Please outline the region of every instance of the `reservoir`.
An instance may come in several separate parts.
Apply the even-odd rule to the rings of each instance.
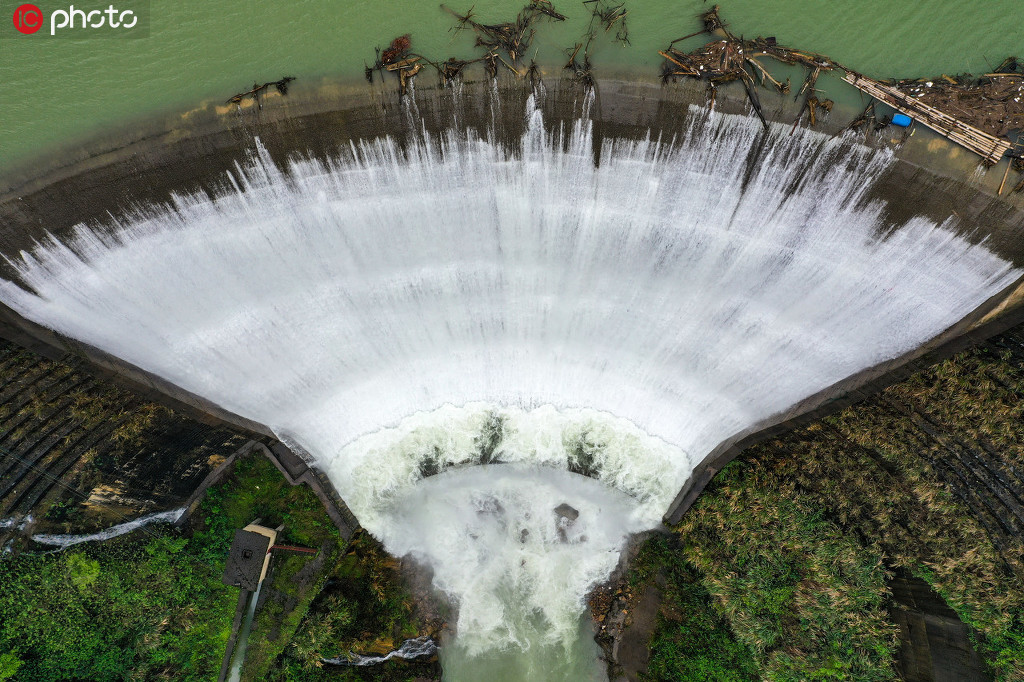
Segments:
[[[451,56],[466,58],[472,54],[472,32],[452,33],[453,17],[434,2],[328,2],[252,3],[240,0],[214,2],[151,2],[148,35],[140,38],[81,39],[18,34],[7,15],[0,26],[0,176],[11,163],[103,130],[161,112],[188,110],[203,100],[221,101],[260,82],[293,75],[308,83],[333,82],[361,85],[364,64],[373,64],[375,46],[385,47],[396,36],[410,33],[414,51],[441,59]],[[722,15],[735,35],[774,35],[781,44],[819,52],[873,78],[931,76],[964,72],[984,73],[1008,55],[1022,53],[1018,2],[999,0],[977,4],[936,1],[900,3],[877,0],[854,2],[735,0],[722,6]],[[593,52],[597,76],[631,74],[647,79],[656,79],[661,58],[656,52],[673,40],[700,29],[699,15],[711,6],[696,0],[638,0],[626,3],[630,45],[623,47],[607,35],[597,42]],[[568,21],[540,26],[535,44],[538,62],[557,74],[565,60],[564,50],[580,40],[589,20],[589,9],[580,2],[555,2]],[[480,22],[510,21],[522,5],[508,0],[483,0],[450,7],[463,12],[472,5]],[[692,50],[708,38],[699,36],[682,44]],[[861,101],[856,93],[847,92],[851,105]]]

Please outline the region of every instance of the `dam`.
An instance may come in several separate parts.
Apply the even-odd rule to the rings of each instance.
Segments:
[[[579,645],[581,605],[588,589],[614,568],[625,536],[654,527],[722,445],[822,406],[966,332],[1021,283],[1019,213],[980,192],[846,137],[762,125],[733,105],[710,111],[633,86],[607,84],[599,105],[571,86],[497,93],[479,85],[459,94],[432,91],[390,106],[295,112],[247,130],[197,125],[189,138],[146,148],[153,172],[139,180],[131,154],[114,155],[84,177],[64,167],[4,198],[1,215],[26,229],[3,234],[6,325],[19,338],[70,350],[228,423],[278,437],[325,472],[360,522],[394,552],[428,556],[438,585],[461,604],[458,627],[468,680],[485,652],[532,649],[541,658]],[[523,605],[515,624],[504,616],[512,603]],[[547,513],[566,504],[577,516]]]

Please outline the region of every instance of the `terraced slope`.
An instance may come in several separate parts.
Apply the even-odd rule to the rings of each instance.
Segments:
[[[678,558],[694,565],[738,639],[752,650],[764,675],[779,679],[804,679],[840,670],[856,679],[895,679],[901,669],[907,680],[941,679],[939,668],[927,669],[923,662],[939,660],[949,652],[977,649],[987,671],[961,675],[961,679],[993,679],[1007,682],[1024,679],[1024,358],[1024,328],[1020,327],[919,373],[861,403],[781,437],[751,447],[717,476],[677,528],[683,545]],[[891,577],[898,574],[924,580],[966,625],[957,642],[944,633],[946,650],[937,653],[902,621]]]
[[[54,362],[0,339],[0,534],[22,532],[86,532],[152,511],[172,508],[184,501],[213,466],[248,439],[246,435],[198,423],[92,377],[74,362]]]

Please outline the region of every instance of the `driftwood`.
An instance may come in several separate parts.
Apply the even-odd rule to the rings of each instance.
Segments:
[[[663,77],[679,76],[696,77],[718,83],[744,79],[747,65],[754,66],[764,79],[769,80],[781,93],[789,92],[789,83],[782,83],[772,77],[756,58],[766,56],[787,64],[802,65],[808,68],[812,74],[800,93],[812,88],[819,72],[844,68],[827,57],[816,53],[796,50],[778,45],[773,37],[748,40],[729,36],[724,39],[712,42],[690,52],[684,52],[671,45],[658,53],[665,59],[662,72]]]
[[[821,72],[843,70],[845,80],[896,108],[982,155],[991,164],[1009,143],[992,139],[1024,130],[1024,69],[1014,56],[1003,61],[996,69],[976,79],[969,74],[922,79],[870,81],[823,54],[781,46],[773,36],[750,39],[734,35],[720,16],[718,5],[699,15],[703,30],[675,39],[661,52],[663,83],[679,77],[700,79],[706,83],[713,105],[719,84],[740,80],[753,109],[766,128],[767,124],[756,87],[771,87],[783,94],[791,92],[790,82],[777,80],[761,61],[765,57],[806,68],[806,76],[796,96],[805,98],[794,124],[794,129],[805,116],[813,128],[823,113],[832,111],[833,101],[820,98],[816,85]],[[372,83],[374,72],[397,74],[401,93],[405,94],[408,82],[427,65],[437,70],[442,86],[458,80],[469,65],[482,62],[488,78],[496,78],[501,67],[536,86],[541,81],[541,71],[534,59],[526,66],[520,65],[534,39],[536,22],[543,20],[565,21],[550,0],[529,0],[512,21],[490,24],[477,21],[472,8],[463,14],[442,5],[457,21],[452,31],[471,30],[484,54],[469,61],[452,57],[438,63],[411,51],[410,35],[398,36],[385,50],[378,49],[374,66],[364,66],[366,79]],[[565,70],[570,71],[574,80],[589,88],[594,86],[590,53],[592,44],[601,35],[611,34],[624,45],[629,45],[626,5],[615,0],[582,0],[591,12],[589,27],[581,40],[566,50]],[[872,103],[847,126],[851,130],[867,124],[879,130],[891,121],[878,119]],[[677,43],[704,33],[718,38],[690,52],[677,48]],[[285,93],[289,77],[234,96],[229,102],[240,103],[247,95],[255,98],[271,84]],[[1024,155],[1010,153],[1015,169],[1024,173]],[[1022,180],[1011,191],[1024,191]],[[1004,176],[1000,193],[1009,179]]]
[[[373,67],[365,66],[365,77],[369,83],[373,83],[373,74],[376,70],[383,77],[385,73],[394,73],[399,79],[399,94],[405,96],[411,78],[415,77],[422,69],[421,60],[427,61],[421,55],[417,55],[411,52],[411,38],[409,34],[396,37],[392,40],[388,47],[382,50],[378,47],[376,51],[377,57]],[[435,63],[434,67],[440,68]]]
[[[399,36],[384,50],[379,49],[373,66],[364,65],[364,76],[372,85],[376,71],[383,77],[387,72],[397,73],[400,81],[400,92],[405,93],[406,81],[426,66],[434,67],[443,86],[453,84],[471,64],[482,63],[487,77],[494,80],[502,67],[521,78],[528,79],[534,87],[541,81],[541,69],[534,59],[526,67],[521,65],[536,34],[535,25],[542,20],[564,21],[566,17],[557,11],[550,0],[530,0],[511,22],[485,23],[478,21],[473,9],[461,13],[441,4],[441,8],[457,19],[453,31],[470,30],[476,35],[475,47],[484,49],[480,57],[467,60],[452,57],[438,62],[411,51],[410,35]],[[573,80],[591,88],[594,84],[590,54],[591,46],[599,35],[614,34],[614,39],[625,45],[629,44],[628,11],[624,3],[611,0],[584,0],[591,13],[590,22],[582,40],[566,51],[568,58],[565,69],[571,71]]]
[[[782,93],[789,92],[790,85],[773,78],[758,58],[769,57],[783,63],[804,66],[807,75],[797,95],[805,98],[793,126],[794,130],[806,113],[810,125],[814,127],[822,113],[832,111],[832,100],[819,98],[815,83],[822,72],[836,70],[845,71],[844,80],[982,156],[987,164],[994,164],[1010,146],[1005,140],[1011,133],[1024,131],[1024,69],[1015,57],[1007,58],[992,72],[975,79],[969,74],[921,79],[873,81],[853,72],[825,55],[781,46],[774,37],[747,39],[732,34],[716,6],[700,15],[703,30],[675,40],[659,53],[663,58],[662,79],[667,82],[678,77],[697,78],[707,82],[713,102],[716,85],[737,80],[742,82],[752,107],[761,120],[765,121],[755,86],[769,84]],[[677,43],[703,33],[719,38],[689,52],[676,48]],[[870,107],[849,125],[854,129],[873,119],[876,128],[884,127],[890,121],[880,122]],[[904,131],[904,140],[911,134],[911,129]],[[1004,176],[1000,191],[1007,184]]]
[[[562,22],[567,18],[558,12],[549,0],[533,0],[521,10],[514,21],[495,24],[485,24],[475,21],[472,9],[463,15],[443,5],[441,6],[457,19],[456,30],[470,29],[476,33],[476,46],[485,48],[487,54],[493,54],[500,58],[502,51],[510,60],[509,68],[518,74],[515,65],[526,53],[535,35],[533,24],[544,17]]]
[[[590,5],[591,13],[590,25],[587,32],[588,38],[587,42],[592,41],[599,28],[603,28],[605,33],[611,33],[613,28],[615,32],[615,40],[624,45],[630,45],[627,18],[629,12],[623,3],[615,4],[606,0],[583,0],[583,4]]]
[[[260,95],[273,86],[281,95],[286,95],[288,91],[288,84],[296,78],[291,76],[287,76],[277,81],[267,82],[262,84],[254,83],[252,88],[248,91],[236,94],[229,98],[226,103],[239,105],[247,98],[252,98],[256,103],[259,109],[263,107],[259,99]]]
[[[859,116],[855,117],[846,127],[845,130],[857,130],[862,126],[873,124],[877,124],[877,117],[875,111],[875,103],[872,99]]]
[[[589,44],[585,47],[584,43],[578,43],[565,51],[569,59],[563,68],[570,72],[574,81],[581,84],[585,87],[592,87],[594,82],[589,54]],[[581,50],[583,50],[583,55],[580,57]]]
[[[808,69],[808,75],[798,95],[805,95],[805,101],[798,116],[797,122],[808,112],[811,125],[815,125],[819,111],[830,111],[833,103],[829,100],[820,100],[816,97],[814,86],[820,72],[844,68],[829,57],[817,53],[780,46],[774,37],[760,37],[750,40],[735,36],[722,20],[717,5],[700,15],[704,30],[673,40],[666,49],[658,52],[664,59],[661,76],[664,83],[678,77],[698,78],[708,83],[712,99],[717,85],[738,80],[742,82],[753,109],[767,126],[755,88],[756,79],[763,86],[768,82],[781,93],[789,93],[791,88],[789,81],[782,82],[774,78],[760,61],[759,57],[768,57],[787,64],[800,65]],[[685,52],[675,47],[677,43],[703,33],[711,34],[720,38],[690,52]]]
[[[477,22],[472,9],[463,14],[442,5],[443,9],[455,17],[457,21],[453,30],[472,30],[476,35],[475,46],[484,48],[484,54],[478,58],[466,60],[453,57],[438,62],[411,51],[411,40],[408,34],[393,40],[386,50],[377,49],[377,57],[373,66],[365,66],[365,78],[372,84],[374,72],[384,73],[391,72],[398,76],[400,94],[405,94],[409,81],[419,73],[425,65],[436,69],[442,86],[451,85],[460,78],[467,67],[473,64],[482,63],[488,78],[496,78],[501,65],[520,77],[529,78],[534,85],[540,78],[540,68],[532,59],[529,66],[520,69],[517,64],[523,58],[535,35],[534,24],[541,19],[563,21],[566,17],[558,12],[549,0],[533,0],[518,13],[514,21],[492,24]]]
[[[531,62],[527,70],[527,76],[530,81],[531,88],[536,88],[541,81],[541,73],[539,67],[533,59]]]
[[[1008,57],[992,72],[976,78],[970,74],[960,74],[951,77],[945,74],[931,78],[892,80],[883,82],[920,101],[990,134],[1000,137],[1008,136],[1011,132],[1024,130],[1024,69],[1015,57]]]
[[[571,72],[573,80],[587,88],[593,88],[595,84],[590,56],[591,48],[599,35],[608,34],[615,30],[614,39],[625,46],[630,44],[627,17],[629,13],[624,3],[615,3],[608,0],[583,0],[583,4],[590,6],[591,16],[589,24],[582,41],[565,50],[568,59],[563,69]]]

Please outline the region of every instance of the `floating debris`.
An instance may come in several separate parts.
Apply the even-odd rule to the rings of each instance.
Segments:
[[[658,53],[667,60],[663,66],[663,75],[696,77],[718,83],[741,79],[745,80],[751,77],[746,67],[750,65],[782,92],[789,92],[789,85],[773,79],[756,57],[767,56],[784,63],[804,66],[810,70],[808,81],[800,92],[812,88],[819,72],[844,68],[826,55],[779,46],[774,37],[760,37],[750,40],[738,38],[729,32],[719,15],[718,5],[701,15],[705,29],[672,41],[667,49]],[[723,40],[712,42],[691,52],[684,52],[675,48],[675,44],[702,33],[724,36]]]
[[[435,61],[411,51],[411,38],[409,34],[395,38],[385,50],[377,49],[377,58],[373,66],[364,66],[366,80],[372,84],[374,71],[395,73],[399,76],[400,94],[405,94],[408,80],[420,72],[424,65],[429,65],[437,71],[442,86],[451,85],[461,77],[467,66],[482,62],[488,78],[496,78],[500,64],[519,77],[529,78],[535,84],[540,78],[540,68],[532,59],[530,66],[522,70],[518,69],[518,62],[523,58],[535,35],[534,24],[544,18],[560,21],[565,20],[565,16],[558,12],[549,0],[533,0],[519,12],[514,21],[492,24],[486,24],[476,21],[473,9],[461,14],[444,5],[440,6],[458,20],[453,30],[472,30],[477,34],[475,46],[484,48],[486,53],[475,59],[467,60],[451,57],[442,61]]]
[[[251,89],[245,92],[236,94],[227,100],[227,104],[235,104],[240,107],[243,101],[247,98],[251,98],[256,104],[259,109],[263,108],[259,96],[272,86],[282,95],[287,95],[289,83],[296,79],[292,76],[287,76],[277,81],[267,82],[262,84],[254,83]]]
[[[888,123],[879,123],[875,110],[875,101],[871,100],[863,111],[846,126],[845,130],[857,130],[864,126],[869,126],[876,130],[883,128]]]
[[[752,107],[766,127],[766,122],[755,86],[769,83],[782,94],[790,92],[790,83],[776,80],[757,58],[770,57],[782,63],[806,67],[807,75],[797,95],[805,98],[793,126],[794,130],[806,114],[810,126],[814,127],[822,114],[832,111],[833,101],[819,98],[815,85],[821,72],[837,70],[846,72],[843,80],[899,111],[892,119],[878,120],[872,104],[848,125],[847,129],[855,129],[872,121],[876,130],[894,122],[904,128],[902,142],[912,134],[917,121],[981,156],[987,165],[993,165],[1011,150],[1011,142],[1004,138],[1024,130],[1024,69],[1015,57],[1007,58],[991,73],[976,79],[969,74],[952,77],[944,74],[937,78],[876,81],[854,72],[822,54],[780,46],[774,37],[746,39],[736,37],[722,20],[717,6],[699,15],[704,29],[677,39],[659,53],[665,60],[662,65],[662,81],[666,83],[678,77],[699,78],[707,83],[713,105],[717,85],[738,80],[743,84]],[[674,46],[703,32],[720,38],[688,53]],[[1013,156],[1013,167],[1024,173],[1023,154]],[[1008,168],[999,189],[1002,194],[1009,172]],[[1024,180],[1013,189],[1024,188]]]
[[[893,87],[853,72],[849,72],[842,78],[846,82],[855,86],[876,99],[883,102],[982,157],[985,164],[990,165],[997,163],[1012,146],[1009,141],[976,128]]]
[[[530,81],[531,87],[535,89],[541,81],[541,73],[539,67],[533,59],[531,62],[527,70],[527,76]]]
[[[411,41],[409,33],[396,38],[390,43],[392,44],[380,54],[380,62],[385,66],[393,64],[401,59],[409,50],[411,46]]]
[[[804,105],[798,115],[797,123],[807,111],[812,127],[816,122],[819,111],[831,111],[832,100],[818,100],[814,87],[820,72],[844,68],[825,55],[780,46],[774,37],[760,37],[750,40],[739,38],[732,34],[722,20],[717,5],[700,15],[704,29],[677,39],[659,53],[665,60],[662,67],[662,81],[667,82],[677,77],[691,77],[707,81],[713,102],[715,88],[720,84],[738,80],[742,82],[752,106],[764,125],[767,126],[754,85],[770,83],[781,93],[790,93],[790,81],[782,82],[774,78],[757,58],[770,57],[782,63],[805,66],[808,70],[808,75],[798,95],[805,95]],[[688,53],[674,47],[677,43],[701,34],[702,32],[723,37]]]
[[[470,64],[480,60],[467,61],[454,58],[449,58],[440,64],[439,70],[442,80],[445,85],[449,85],[461,77],[463,70]]]
[[[593,87],[594,82],[589,54],[589,43],[583,55],[582,61],[577,60],[580,50],[584,48],[584,43],[578,43],[566,51],[569,58],[564,68],[572,73],[573,80],[587,87]]]
[[[902,140],[909,138],[918,122],[982,156],[988,165],[996,163],[1013,145],[1001,139],[1024,129],[1024,69],[1014,56],[1003,61],[994,71],[975,79],[971,74],[931,78],[875,81],[853,72],[824,54],[782,46],[774,36],[746,39],[732,34],[717,5],[699,15],[702,29],[672,41],[659,55],[664,59],[661,76],[665,84],[676,78],[696,78],[706,83],[713,106],[718,85],[740,80],[754,112],[767,129],[768,125],[756,87],[770,87],[783,94],[791,93],[791,81],[776,79],[761,61],[765,56],[785,64],[803,67],[807,71],[796,97],[804,99],[793,125],[793,131],[805,117],[811,128],[833,109],[833,100],[822,97],[816,86],[821,73],[836,70],[845,72],[844,80],[898,110],[895,122],[904,128]],[[482,62],[487,78],[495,79],[501,67],[538,87],[543,74],[535,58],[526,66],[520,66],[536,35],[535,24],[541,20],[566,21],[550,0],[530,0],[510,22],[490,23],[479,22],[472,8],[462,14],[444,5],[440,7],[457,19],[452,31],[473,30],[476,48],[483,48],[483,54],[475,59],[448,58],[440,62],[412,52],[410,34],[398,35],[384,50],[378,49],[374,66],[364,65],[364,76],[372,84],[374,72],[393,73],[399,78],[399,93],[405,95],[409,82],[427,65],[437,70],[442,87],[459,81],[468,66]],[[565,50],[567,59],[564,67],[575,81],[591,89],[595,84],[590,53],[596,37],[614,32],[616,41],[629,45],[626,4],[612,0],[582,0],[591,10],[590,24],[582,39]],[[846,127],[851,130],[867,125],[877,130],[894,123],[893,118],[879,119],[872,103]],[[714,40],[689,52],[675,46],[679,43],[702,34],[716,36]],[[239,104],[247,95],[256,98],[269,84],[255,87],[228,100]],[[1024,154],[1011,154],[1011,167],[1024,173]],[[284,93],[289,79],[274,83]],[[1024,191],[1024,180],[1011,190]],[[1004,176],[999,193],[1004,189],[1008,178]]]
[[[399,80],[399,92],[403,97],[406,92],[410,79],[418,74],[422,68],[421,60],[427,61],[422,56],[411,53],[411,40],[410,33],[394,38],[386,49],[382,51],[379,47],[376,49],[377,55],[376,61],[372,67],[365,66],[365,77],[369,83],[373,83],[373,72],[377,71],[381,73],[390,72],[396,74]]]
[[[452,57],[439,62],[411,52],[411,40],[408,34],[393,40],[386,50],[377,49],[377,57],[373,66],[364,66],[364,75],[369,83],[373,82],[374,72],[394,71],[400,76],[400,92],[405,92],[405,79],[414,76],[425,64],[433,67],[438,73],[442,87],[450,85],[462,76],[466,67],[482,62],[487,78],[495,79],[502,66],[517,77],[529,80],[533,87],[541,82],[542,71],[534,58],[527,67],[521,66],[536,34],[535,25],[542,20],[565,21],[566,17],[556,9],[550,0],[531,0],[517,15],[513,21],[497,23],[485,23],[478,21],[473,9],[461,13],[445,5],[440,7],[457,19],[453,31],[471,30],[476,34],[475,47],[485,50],[480,57],[468,60]],[[615,39],[625,45],[629,44],[627,17],[629,12],[624,4],[605,0],[584,0],[584,4],[591,6],[591,19],[583,40],[567,50],[568,59],[565,68],[571,72],[574,80],[587,86],[594,86],[590,56],[590,46],[598,35],[614,32]]]
[[[1011,132],[1024,130],[1024,69],[1015,57],[1008,57],[994,71],[976,78],[970,74],[946,75],[930,78],[891,80],[881,81],[921,102],[944,112],[976,128],[998,137],[1007,137]]]
[[[518,73],[514,66],[528,49],[535,35],[534,23],[544,17],[558,21],[563,21],[567,18],[557,11],[549,0],[533,0],[521,10],[514,21],[494,24],[483,24],[475,21],[472,8],[466,14],[461,14],[442,4],[442,8],[455,16],[458,22],[456,30],[471,29],[477,34],[475,46],[485,48],[488,54],[494,54],[501,60],[501,51],[507,55],[511,64],[506,64],[513,72]]]
[[[603,27],[605,33],[610,33],[613,28],[615,29],[615,40],[625,45],[630,45],[627,22],[626,18],[629,12],[623,3],[615,4],[610,3],[605,0],[583,0],[583,4],[591,6],[592,15],[589,33],[592,38],[596,32],[598,26]]]
[[[571,72],[573,80],[587,88],[591,88],[595,85],[590,57],[591,48],[599,33],[600,28],[604,29],[603,33],[609,33],[615,27],[615,39],[624,46],[630,44],[626,19],[628,11],[623,3],[615,4],[602,0],[584,0],[583,4],[591,6],[591,20],[582,41],[565,50],[568,60],[564,68]],[[582,58],[579,57],[582,49]]]

